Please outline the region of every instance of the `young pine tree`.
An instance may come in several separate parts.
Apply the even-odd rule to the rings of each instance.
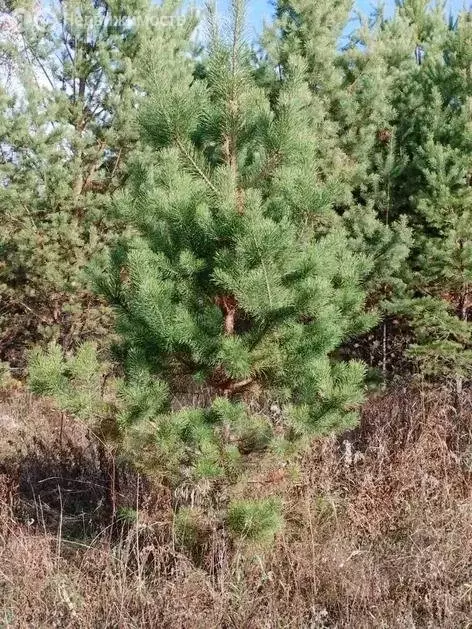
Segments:
[[[279,71],[283,74],[287,58],[296,51],[306,62],[313,120],[317,123],[319,155],[317,160],[321,177],[332,185],[334,207],[344,222],[353,250],[374,257],[375,263],[365,285],[371,303],[380,304],[401,288],[400,274],[411,244],[411,234],[404,218],[394,211],[391,181],[397,169],[394,128],[395,112],[392,102],[393,89],[402,74],[401,63],[397,67],[393,59],[394,54],[401,60],[402,47],[397,44],[389,49],[381,14],[373,19],[362,19],[358,28],[352,29],[353,20],[349,20],[353,2],[342,0],[332,0],[328,2],[312,2],[304,0],[280,0],[277,4],[277,25],[267,36],[269,53],[276,61]],[[383,322],[380,329],[372,333],[381,338],[380,351],[373,351],[372,338],[363,340],[360,351],[364,352],[368,344],[370,364],[381,368],[386,377],[389,350],[387,322]]]
[[[470,117],[472,91],[468,75],[472,51],[470,13],[460,15],[455,26],[451,29],[440,10],[430,10],[425,2],[403,2],[399,18],[407,21],[416,34],[416,55],[411,46],[411,61],[413,68],[409,80],[405,81],[396,105],[400,114],[397,135],[405,157],[403,169],[399,169],[394,188],[395,197],[407,207],[410,222],[413,227],[415,243],[410,256],[407,283],[407,298],[393,306],[411,320],[416,340],[409,351],[419,362],[422,371],[427,374],[453,376],[461,387],[462,377],[470,377],[472,365],[470,314],[470,284],[472,271],[470,205],[471,201],[470,176],[472,147]]]
[[[366,256],[351,253],[348,238],[334,209],[332,187],[318,175],[318,127],[312,120],[305,64],[298,56],[288,58],[276,99],[258,86],[250,52],[244,41],[244,6],[240,0],[233,0],[230,33],[223,37],[211,16],[209,51],[196,78],[189,58],[181,55],[171,63],[150,57],[148,69],[150,96],[141,114],[142,133],[153,150],[153,159],[136,163],[129,192],[118,203],[123,218],[135,228],[135,236],[123,239],[97,277],[100,289],[118,313],[121,342],[118,352],[127,370],[127,394],[131,411],[122,416],[135,456],[149,456],[156,464],[188,469],[193,478],[215,478],[238,469],[247,453],[287,447],[305,436],[352,426],[362,397],[364,365],[336,360],[336,351],[344,340],[369,328],[375,317],[365,312],[362,282],[372,265]],[[187,403],[182,391],[195,393]],[[161,393],[167,389],[170,394],[166,401]]]

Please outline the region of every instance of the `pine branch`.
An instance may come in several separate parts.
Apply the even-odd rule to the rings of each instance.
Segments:
[[[191,165],[192,167],[198,174],[212,191],[215,195],[219,194],[216,188],[202,169],[198,164],[192,155],[190,151],[187,150],[183,142],[177,137],[175,141],[179,149],[184,156]]]
[[[272,293],[271,293],[269,281],[266,266],[264,261],[258,244],[253,230],[251,230],[251,235],[256,248],[259,255],[259,259],[262,267],[266,284],[268,298],[271,309],[273,305]]]

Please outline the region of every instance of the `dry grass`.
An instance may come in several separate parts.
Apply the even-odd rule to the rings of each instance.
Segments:
[[[20,392],[0,406],[12,442],[0,482],[0,627],[131,628],[135,627],[196,628],[408,628],[472,628],[472,438],[472,396],[465,399],[460,417],[445,391],[398,390],[367,404],[360,429],[339,440],[319,440],[305,457],[299,474],[267,474],[254,485],[254,492],[283,495],[288,523],[272,550],[234,545],[220,527],[208,525],[198,553],[186,553],[177,545],[172,525],[171,501],[166,490],[150,492],[134,474],[124,471],[115,476],[117,500],[116,508],[137,506],[138,520],[109,527],[110,460],[91,446],[85,430],[68,418],[64,423],[59,447],[61,417],[42,403],[33,404]],[[20,452],[16,453],[15,433],[24,435]],[[55,478],[55,486],[43,481],[47,474]]]

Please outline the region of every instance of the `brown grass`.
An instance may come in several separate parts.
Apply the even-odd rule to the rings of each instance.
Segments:
[[[254,492],[283,494],[288,525],[271,550],[233,544],[221,528],[208,523],[198,554],[179,549],[173,529],[170,497],[164,489],[151,491],[136,475],[123,469],[117,476],[117,508],[137,506],[137,520],[109,527],[110,459],[93,447],[85,429],[71,419],[64,420],[41,401],[33,403],[19,392],[0,406],[4,434],[8,425],[10,449],[0,467],[0,627],[133,628],[342,628],[472,628],[472,438],[472,397],[465,396],[460,417],[446,391],[398,389],[366,404],[360,428],[338,440],[326,438],[315,443],[300,465],[300,473],[267,474],[254,485]],[[15,434],[24,434],[17,454]],[[42,482],[49,474],[55,481]],[[62,422],[62,444],[58,442]]]

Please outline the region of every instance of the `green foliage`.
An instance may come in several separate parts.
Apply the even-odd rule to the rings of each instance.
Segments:
[[[124,427],[138,421],[152,420],[159,411],[167,406],[168,396],[168,388],[166,384],[159,380],[152,379],[143,369],[133,373],[128,383],[120,382],[118,392],[123,410],[119,418],[120,422]]]
[[[289,53],[295,50],[304,58],[312,75],[311,86],[324,125],[332,130],[330,155],[343,156],[336,169],[328,160],[323,170],[333,171],[346,190],[338,202],[354,250],[375,257],[368,286],[370,303],[381,303],[387,312],[400,314],[410,325],[415,340],[408,354],[418,359],[422,372],[431,375],[463,375],[469,372],[470,340],[469,324],[470,314],[471,237],[470,228],[470,137],[471,85],[469,81],[471,17],[466,10],[452,22],[440,5],[433,7],[427,1],[403,0],[388,20],[381,10],[354,28],[341,52],[327,42],[334,41],[346,24],[349,3],[338,2],[326,3],[280,0],[278,6],[279,30],[269,38],[269,54],[274,55],[285,69]]]
[[[409,41],[410,51],[416,46],[415,53],[403,67],[402,82],[393,87],[391,98],[395,108],[396,165],[391,188],[394,207],[403,207],[408,214],[414,237],[407,272],[403,274],[405,294],[390,307],[406,317],[411,323],[416,338],[409,354],[417,359],[423,373],[428,375],[465,376],[471,369],[471,329],[468,323],[470,306],[469,298],[471,273],[470,166],[471,142],[470,111],[471,83],[464,79],[470,60],[470,13],[461,14],[452,29],[440,10],[430,10],[426,3],[405,2],[400,7],[396,28],[393,24],[388,30],[398,47],[405,37],[397,28],[402,23],[412,37]]]
[[[175,513],[174,520],[174,534],[178,545],[194,552],[198,552],[208,537],[209,527],[208,519],[198,508],[182,507]]]
[[[1,180],[5,193],[0,204],[7,221],[0,243],[3,260],[0,279],[9,325],[18,326],[11,312],[28,312],[27,334],[49,338],[67,311],[68,329],[59,344],[32,354],[28,381],[35,392],[56,397],[64,408],[91,421],[94,416],[114,415],[123,453],[138,467],[174,487],[204,487],[207,504],[228,505],[227,522],[234,535],[253,540],[271,540],[281,525],[281,506],[276,500],[231,502],[231,486],[248,477],[265,457],[289,458],[314,436],[354,427],[364,391],[365,364],[349,358],[350,344],[377,324],[385,312],[407,321],[414,341],[408,351],[426,375],[468,378],[472,371],[471,304],[472,259],[471,204],[472,99],[470,75],[472,20],[467,12],[450,26],[440,11],[419,0],[402,0],[389,20],[380,12],[361,24],[339,45],[352,3],[343,1],[278,0],[274,24],[265,32],[261,54],[254,54],[244,39],[244,1],[233,0],[229,31],[222,32],[210,7],[209,35],[195,61],[188,39],[194,24],[192,17],[155,32],[152,21],[125,18],[177,10],[178,2],[153,8],[144,3],[74,2],[59,3],[66,30],[26,25],[24,48],[2,38],[5,54],[24,85],[25,97],[15,99],[0,91]],[[85,342],[73,356],[64,351],[79,337],[103,332],[97,300],[84,310],[85,291],[81,272],[94,256],[92,275],[100,297],[116,315],[115,369],[123,377],[111,378],[94,345]],[[200,544],[201,512],[183,509],[176,514],[176,534],[183,546]],[[31,81],[52,52],[61,53],[49,88]],[[82,30],[99,16],[104,27],[83,36]],[[37,58],[33,66],[25,61],[31,50]]]
[[[470,324],[457,316],[452,305],[447,301],[432,297],[419,297],[411,299],[397,300],[390,307],[398,314],[402,314],[410,319],[415,336],[415,342],[409,347],[408,352],[418,365],[422,374],[426,376],[457,377],[468,378],[472,377],[472,332]]]
[[[157,8],[146,0],[104,1],[80,0],[54,1],[38,4],[29,11],[13,11],[7,15],[9,27],[0,36],[0,58],[8,69],[0,81],[0,212],[2,227],[0,238],[0,336],[0,355],[22,366],[24,352],[33,342],[55,340],[67,349],[82,339],[94,339],[99,343],[110,330],[111,311],[91,293],[84,269],[90,261],[124,227],[110,218],[111,195],[126,181],[128,157],[141,151],[136,125],[136,109],[143,92],[141,70],[143,53],[149,54],[149,40],[154,42],[154,54],[166,55],[166,47],[185,46],[191,19],[184,25],[177,21],[165,29],[160,27],[159,17],[174,13],[178,4],[172,0]]]
[[[120,343],[116,353],[126,369],[123,424],[127,426],[127,448],[177,481],[182,472],[197,482],[232,478],[244,465],[244,457],[269,451],[282,438],[289,442],[352,425],[362,398],[364,365],[354,362],[338,362],[334,354],[343,342],[368,329],[376,320],[375,314],[366,311],[364,285],[372,271],[372,259],[366,251],[355,251],[354,242],[334,208],[339,193],[333,180],[322,176],[319,144],[326,136],[314,117],[307,66],[296,54],[286,58],[286,77],[277,90],[261,88],[242,31],[243,3],[234,1],[232,33],[226,41],[212,21],[212,36],[198,77],[189,58],[178,54],[170,60],[150,57],[147,67],[149,95],[140,113],[141,131],[152,152],[146,160],[135,160],[128,189],[116,200],[117,211],[135,232],[126,236],[94,270],[98,288],[117,313]],[[191,390],[205,401],[176,409],[171,401]],[[264,409],[267,400],[278,399],[284,406],[278,426]]]
[[[47,350],[36,349],[31,353],[29,364],[28,382],[31,389],[36,394],[54,397],[64,409],[69,411],[86,420],[93,420],[101,416],[104,411],[104,402],[102,393],[107,365],[98,361],[95,345],[91,342],[84,342],[73,356],[65,357],[59,345],[52,343]]]
[[[248,541],[267,543],[273,541],[274,537],[281,531],[283,525],[282,510],[282,506],[279,500],[274,498],[257,500],[239,500],[231,502],[228,508],[227,522],[229,528],[233,535]]]
[[[314,435],[353,426],[363,396],[364,364],[340,359],[336,352],[343,343],[370,328],[378,319],[365,307],[365,288],[373,276],[373,258],[363,233],[383,234],[379,249],[395,249],[401,259],[404,224],[392,232],[365,222],[364,232],[340,215],[339,206],[349,200],[347,173],[327,162],[327,149],[335,144],[334,125],[321,125],[320,106],[327,109],[335,83],[320,100],[313,91],[314,71],[294,49],[284,56],[284,76],[279,85],[263,85],[243,36],[244,2],[234,0],[231,33],[223,36],[210,14],[211,38],[198,66],[176,46],[173,56],[146,54],[144,98],[138,119],[146,148],[130,162],[129,185],[114,198],[118,218],[129,227],[106,254],[96,261],[93,273],[99,292],[116,311],[118,337],[114,353],[124,370],[124,379],[116,382],[114,403],[120,429],[122,451],[141,469],[174,486],[207,487],[206,496],[245,477],[256,461],[268,456],[288,457]],[[91,354],[63,360],[57,349],[34,355],[29,378],[34,389],[56,395],[73,412],[85,414],[94,404],[86,393],[95,381],[88,370]],[[256,541],[270,541],[282,526],[281,506],[275,498],[267,500],[241,500],[229,503],[226,522],[234,535]],[[195,511],[183,508],[175,516],[176,537],[183,546],[200,545],[201,521]],[[72,396],[75,387],[81,392],[78,400]]]
[[[399,166],[400,158],[395,135],[395,112],[394,90],[401,89],[405,79],[403,67],[408,61],[407,43],[410,33],[402,23],[402,32],[405,40],[400,43],[389,33],[390,25],[379,10],[375,16],[352,18],[352,2],[341,0],[323,2],[299,0],[278,0],[277,5],[277,21],[265,36],[268,59],[277,64],[279,77],[289,70],[290,57],[294,52],[302,58],[306,66],[311,94],[310,111],[319,133],[317,169],[332,191],[332,204],[346,231],[351,251],[374,260],[371,269],[363,283],[369,305],[376,308],[380,320],[385,314],[385,303],[394,296],[402,295],[405,288],[404,274],[413,241],[411,225],[402,208],[396,206],[393,185]],[[375,369],[382,366],[382,379],[387,376],[381,356],[365,342],[355,343],[357,355],[369,360],[371,367],[369,378],[375,375]],[[280,83],[270,71],[264,73],[264,80],[277,94]],[[352,351],[354,343],[347,340],[348,353]],[[369,338],[378,339],[378,330],[374,330]],[[397,28],[398,14],[393,21],[392,30]],[[388,348],[381,350],[385,363]]]
[[[117,521],[122,524],[133,525],[138,521],[138,514],[136,510],[132,508],[128,507],[120,507],[117,512]]]

